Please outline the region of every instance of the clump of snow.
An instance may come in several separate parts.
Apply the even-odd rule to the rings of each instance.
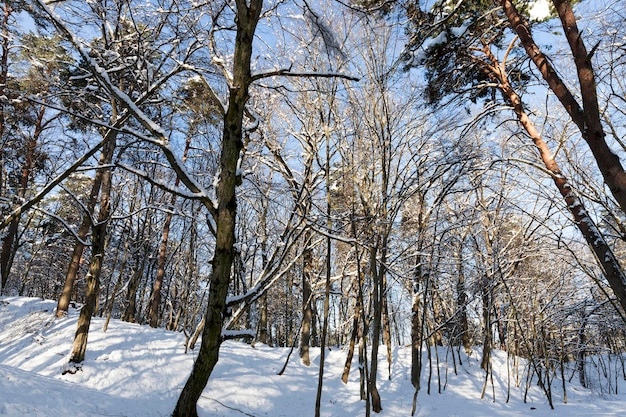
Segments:
[[[545,19],[550,16],[550,0],[537,0],[532,3],[529,8],[530,19],[540,21]]]
[[[54,319],[54,302],[31,298],[7,297],[0,299],[0,416],[57,417],[111,415],[131,417],[169,416],[193,364],[195,352],[184,353],[185,336],[178,333],[112,320],[106,333],[102,331],[103,319],[94,316],[91,324],[86,359],[80,371],[73,375],[61,373],[69,355],[78,315],[73,309],[66,319]],[[524,402],[525,360],[518,365],[520,387],[515,386],[516,374],[511,372],[511,398],[507,403],[507,364],[512,365],[505,352],[493,352],[494,386],[489,382],[484,399],[480,398],[484,377],[478,348],[469,357],[462,351],[453,351],[463,360],[463,366],[456,360],[456,374],[451,349],[440,347],[438,369],[433,355],[431,393],[427,393],[429,366],[428,358],[424,352],[424,370],[416,417],[465,416],[557,417],[561,416],[622,415],[626,405],[626,394],[609,394],[596,386],[590,390],[580,387],[574,378],[568,385],[568,404],[564,404],[560,381],[554,375],[553,390],[555,410],[551,410],[543,393],[534,382],[530,384],[528,399]],[[223,344],[219,361],[198,405],[199,416],[311,416],[314,411],[320,349],[311,349],[312,366],[306,367],[293,354],[283,376],[277,375],[289,353],[289,348],[273,348],[262,344],[250,345],[229,340]],[[355,358],[348,383],[344,385],[341,379],[346,353],[342,348],[331,347],[326,356],[321,416],[365,416],[365,403],[359,399],[358,363]],[[390,380],[384,353],[380,355],[378,386],[382,400],[384,416],[410,416],[414,391],[410,381],[410,351],[408,347],[394,347]],[[626,382],[613,376],[614,388],[621,393]],[[437,370],[441,378],[441,394],[438,393]],[[568,365],[567,377],[572,376],[573,364]],[[619,360],[614,358],[615,367],[620,375]]]

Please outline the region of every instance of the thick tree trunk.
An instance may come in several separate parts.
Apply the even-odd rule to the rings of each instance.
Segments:
[[[467,313],[467,293],[465,287],[465,279],[462,255],[462,244],[460,241],[458,250],[457,283],[456,287],[457,293],[457,306],[459,317],[458,331],[460,336],[459,339],[467,354],[469,354],[471,350],[471,342],[469,333],[469,329]]]
[[[422,354],[423,331],[425,318],[426,304],[422,305],[419,294],[420,288],[425,277],[428,283],[428,278],[422,264],[422,255],[418,254],[416,257],[416,265],[412,285],[412,301],[411,324],[411,383],[416,389],[416,393],[421,389],[420,382],[422,366]],[[424,297],[426,297],[426,293],[428,289],[428,285],[424,285]],[[421,244],[417,250],[421,253]]]
[[[2,49],[0,57],[0,97],[6,96],[5,86],[7,85],[8,69],[8,61],[11,37],[9,30],[9,20],[13,11],[8,1],[2,2],[2,22],[0,26],[2,32],[0,44]],[[5,188],[4,167],[4,150],[0,145],[0,197],[4,197],[6,192]],[[5,125],[5,100],[0,100],[0,138],[4,137]],[[2,285],[0,288],[0,294],[2,294],[6,281],[3,274],[0,280]]]
[[[25,159],[22,166],[17,195],[20,199],[24,199],[34,165],[35,153],[40,136],[43,131],[45,124],[43,120],[46,108],[42,105],[37,114],[37,118],[33,135],[27,141],[25,145]],[[2,278],[2,291],[5,292],[5,287],[7,283],[15,254],[18,248],[18,232],[20,216],[16,216],[11,222],[3,239],[2,246],[0,253],[0,275]]]
[[[122,316],[122,320],[133,323],[137,321],[137,304],[136,302],[138,289],[140,280],[143,275],[144,267],[144,262],[140,260],[140,264],[137,266],[130,279],[128,285],[126,297],[127,302],[126,307]]]
[[[359,332],[360,322],[360,317],[361,307],[358,296],[354,309],[351,334],[349,341],[348,350],[341,379],[344,384],[347,384],[351,367],[352,362],[354,357],[354,352],[356,344],[357,337]]]
[[[331,258],[332,254],[331,245],[332,245],[331,238],[327,235],[326,242],[327,247],[326,260],[326,271],[325,290],[323,308],[323,317],[322,332],[320,342],[320,355],[319,364],[318,383],[316,395],[315,410],[315,417],[321,416],[321,402],[325,362],[327,337],[328,333],[330,300],[331,278],[332,259]],[[327,213],[329,226],[331,225],[330,214],[330,194],[329,171],[330,159],[327,144],[327,168],[326,172],[327,178]]]
[[[312,268],[313,256],[311,248],[305,248],[303,255],[302,295],[302,327],[300,341],[300,357],[304,365],[309,366],[310,364],[309,351],[311,334],[312,314],[311,300],[312,296],[311,284],[312,280]],[[310,232],[307,231],[304,240],[308,246],[310,239]]]
[[[387,287],[387,280],[385,267],[386,259],[385,251],[383,250],[381,270],[381,286],[382,320],[383,341],[386,347],[387,352],[388,374],[388,379],[391,379],[391,374],[393,357],[392,350],[391,329],[388,304]]]
[[[101,200],[97,223],[92,229],[92,254],[89,269],[86,278],[87,284],[85,305],[81,309],[77,325],[77,329],[70,358],[70,364],[80,364],[84,361],[88,338],[89,327],[91,320],[96,308],[100,282],[100,278],[105,250],[107,227],[110,216],[111,172],[110,168],[103,170]]]
[[[228,108],[224,118],[224,125],[217,196],[216,241],[211,273],[209,293],[200,350],[191,374],[182,391],[173,413],[174,417],[197,417],[196,404],[217,362],[222,341],[222,328],[226,311],[226,300],[234,257],[235,225],[237,205],[236,201],[237,169],[240,153],[243,147],[242,134],[244,111],[251,79],[250,68],[254,35],[262,7],[262,0],[250,0],[249,5],[243,0],[237,0],[236,33],[233,68],[233,83],[230,87],[230,94]]]
[[[381,398],[377,388],[378,358],[378,351],[380,343],[380,338],[382,317],[381,287],[380,282],[380,274],[378,270],[376,257],[377,251],[377,245],[370,249],[370,272],[372,276],[373,321],[372,326],[372,348],[369,381],[369,391],[372,403],[372,410],[377,413],[382,412]]]
[[[110,175],[106,168],[97,170],[86,206],[87,212],[83,214],[82,222],[76,235],[81,239],[76,241],[65,278],[63,289],[58,301],[55,315],[59,318],[66,317],[71,300],[71,296],[78,273],[85,246],[84,242],[92,225],[92,221],[95,208],[105,175]],[[103,148],[98,165],[101,167],[111,164],[116,146],[117,130],[110,129],[105,135]]]
[[[140,284],[144,275],[146,264],[149,261],[150,245],[143,243],[140,247],[141,251],[136,251],[134,257],[135,263],[135,267],[127,287],[126,300],[126,307],[122,316],[122,320],[133,323],[138,321],[138,315],[137,294],[139,290]],[[146,212],[143,221],[142,226],[135,241],[144,243],[146,230],[147,231],[151,230],[153,217],[150,212]],[[150,197],[149,204],[151,199]]]
[[[259,306],[260,311],[258,327],[258,341],[269,346],[270,342],[268,332],[268,317],[267,296],[263,295],[259,300],[260,308]]]
[[[506,74],[504,65],[499,62],[487,46],[481,50],[492,64],[484,67],[485,74],[500,84],[499,88],[504,97],[512,106],[518,120],[533,142],[539,153],[540,157],[546,168],[551,174],[552,179],[563,198],[569,211],[572,215],[574,222],[578,228],[595,255],[598,263],[602,268],[609,284],[622,307],[626,312],[626,276],[618,260],[613,253],[611,248],[593,220],[589,215],[582,202],[559,167],[546,143],[524,109],[521,99],[513,89]]]
[[[490,357],[492,346],[492,338],[491,317],[492,301],[491,303],[492,295],[489,286],[488,279],[484,278],[481,286],[482,306],[482,315],[484,332],[483,335],[483,349],[481,363],[481,368],[487,372],[489,372]]]
[[[161,291],[165,274],[165,270],[167,247],[171,222],[172,222],[173,214],[171,211],[167,213],[163,228],[161,241],[160,243],[157,261],[157,272],[152,291],[150,300],[149,315],[149,325],[154,328],[158,327],[159,321],[160,319],[159,310],[161,302]],[[171,207],[173,207],[176,199],[175,196],[172,196]]]
[[[575,16],[569,1],[565,0],[552,0],[555,6],[560,18],[564,32],[570,46],[577,71],[582,101],[582,108],[575,97],[560,78],[549,59],[544,55],[535,42],[530,31],[528,24],[518,12],[512,0],[501,0],[501,4],[512,29],[518,36],[527,53],[549,86],[577,126],[592,152],[605,181],[623,212],[626,213],[626,173],[618,157],[608,146],[601,121],[601,115],[598,104],[596,84],[591,59],[578,28]]]
[[[353,361],[355,345],[358,339],[360,344],[359,337],[362,329],[360,321],[363,314],[363,301],[362,292],[364,281],[361,271],[360,265],[361,263],[361,256],[359,251],[359,247],[355,242],[354,247],[356,266],[356,275],[354,283],[354,287],[356,291],[356,298],[353,317],[353,323],[348,352],[347,355],[342,376],[342,380],[344,384],[347,384],[352,362]],[[356,239],[356,224],[353,216],[351,216],[351,227],[352,237]],[[363,388],[361,397],[363,400]],[[360,381],[364,381],[362,377]]]

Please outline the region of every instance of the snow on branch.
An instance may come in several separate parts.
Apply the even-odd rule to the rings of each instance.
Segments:
[[[196,193],[174,186],[169,185],[165,181],[153,178],[145,171],[133,167],[125,164],[118,163],[117,166],[122,169],[138,176],[162,190],[186,199],[195,200],[203,200],[209,198],[202,189],[201,191]]]
[[[306,72],[308,71],[300,72],[295,72],[288,68],[284,69],[279,69],[271,71],[251,75],[251,82],[257,81],[261,79],[279,76],[291,77],[310,78],[340,78],[352,81],[360,81],[360,78],[355,76],[343,73],[337,72]]]
[[[61,217],[40,207],[34,206],[33,209],[42,213],[58,221],[76,240],[76,241],[85,246],[90,246],[89,242],[82,239],[65,220]],[[93,224],[93,219],[92,222]]]
[[[176,156],[170,146],[164,129],[141,110],[135,102],[112,82],[105,68],[101,67],[84,46],[84,41],[77,37],[63,22],[60,16],[50,9],[44,0],[37,0],[40,7],[50,18],[56,29],[72,43],[89,67],[91,72],[101,85],[121,102],[122,106],[126,108],[132,115],[154,138],[149,141],[158,146],[161,150],[179,179],[195,196],[204,196],[199,199],[215,218],[217,211],[207,192],[203,188],[188,172]],[[171,71],[166,78],[172,76]],[[139,138],[143,135],[134,134]],[[161,80],[154,85],[160,85]],[[148,139],[144,134],[143,140]]]
[[[7,226],[16,218],[31,208],[45,197],[45,196],[73,173],[85,162],[95,154],[104,144],[104,140],[102,140],[86,152],[82,157],[77,160],[67,169],[56,177],[39,192],[29,200],[17,208],[13,210],[10,214],[5,217],[0,225],[0,230],[4,229]]]

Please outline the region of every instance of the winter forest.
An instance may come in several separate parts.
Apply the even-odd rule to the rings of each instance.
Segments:
[[[343,383],[355,380],[364,416],[383,411],[386,399],[379,386],[391,378],[396,347],[405,348],[408,377],[399,382],[411,393],[405,415],[417,413],[421,397],[444,386],[439,361],[459,365],[474,351],[483,380],[472,396],[490,398],[495,363],[502,358],[519,385],[537,387],[548,406],[567,400],[568,384],[618,395],[626,382],[626,89],[626,2],[613,0],[1,0],[0,73],[0,303],[4,308],[25,296],[51,300],[54,324],[73,327],[59,374],[69,381],[87,371],[95,319],[104,333],[119,320],[180,335],[178,355],[190,358],[169,413],[175,417],[204,415],[196,406],[221,359],[220,348],[246,345],[289,353],[288,361],[315,372],[315,415],[319,417],[326,355],[337,355]]]

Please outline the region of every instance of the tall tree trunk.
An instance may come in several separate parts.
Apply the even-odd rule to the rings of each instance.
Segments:
[[[163,282],[165,275],[165,267],[167,255],[167,247],[171,222],[173,217],[173,211],[168,211],[163,227],[162,235],[157,258],[157,271],[149,303],[149,310],[148,314],[149,318],[149,325],[154,328],[158,327],[160,317],[159,310],[161,302],[161,293]],[[170,206],[173,210],[176,198],[173,194]]]
[[[250,0],[249,4],[244,0],[236,0],[237,14],[235,21],[237,28],[233,61],[233,76],[227,112],[224,117],[224,126],[220,159],[219,180],[216,191],[217,197],[216,240],[210,280],[210,286],[201,345],[198,356],[190,376],[181,393],[173,413],[173,417],[197,417],[196,404],[217,362],[222,341],[222,329],[226,312],[226,298],[229,285],[234,254],[235,234],[237,169],[240,153],[243,147],[242,132],[244,110],[248,97],[249,86],[251,81],[251,60],[254,35],[262,8],[263,0]]]
[[[355,276],[354,286],[356,290],[356,298],[353,317],[353,322],[352,329],[347,356],[342,377],[343,384],[347,384],[353,358],[356,341],[358,340],[362,329],[360,321],[363,314],[363,299],[362,295],[363,281],[363,277],[361,273],[361,257],[358,244],[354,243],[354,248],[356,264],[356,278]],[[353,211],[351,218],[351,230],[352,236],[356,243],[356,224]],[[363,399],[363,389],[361,398]],[[364,381],[362,377],[360,381]]]
[[[530,31],[528,24],[518,12],[512,0],[501,0],[501,4],[512,29],[518,36],[528,55],[580,131],[589,148],[592,152],[605,181],[623,212],[626,213],[626,174],[618,156],[608,147],[601,119],[601,114],[598,103],[596,83],[592,65],[591,56],[587,50],[578,28],[575,16],[569,0],[552,0],[561,21],[564,32],[569,44],[577,71],[582,101],[582,108],[575,97],[561,79],[549,59],[544,55],[535,42]]]
[[[311,247],[307,247],[304,251],[302,256],[303,262],[302,285],[302,325],[300,341],[300,357],[304,365],[309,366],[310,364],[309,352],[312,320],[312,310],[311,303],[312,293],[311,284],[312,280],[313,256]],[[309,246],[310,238],[310,231],[307,231],[304,238],[305,244]]]
[[[372,410],[377,413],[382,412],[381,398],[377,388],[378,356],[378,351],[380,344],[380,340],[382,312],[381,291],[380,274],[377,267],[377,261],[376,257],[378,250],[378,246],[374,245],[370,250],[370,270],[372,281],[373,314],[372,333],[372,340],[371,342],[372,350],[370,362],[369,388],[372,404]]]
[[[75,368],[70,368],[70,372],[77,368],[80,368],[80,364],[84,361],[88,338],[89,327],[91,320],[96,308],[100,282],[100,278],[105,250],[108,222],[110,218],[110,206],[111,182],[112,172],[110,167],[103,170],[101,195],[97,222],[92,229],[92,246],[91,250],[92,254],[89,268],[86,278],[87,283],[86,296],[86,300],[84,305],[80,312],[77,325],[77,329],[70,358],[70,365]],[[114,142],[110,146],[115,146]]]
[[[341,379],[344,384],[347,384],[351,367],[352,362],[354,357],[354,352],[359,331],[360,323],[360,318],[361,306],[359,301],[359,297],[357,295],[357,301],[355,304],[352,323],[352,328],[348,346],[348,350]]]
[[[457,278],[457,284],[456,288],[457,292],[457,306],[459,317],[458,331],[460,336],[459,340],[463,346],[467,354],[469,354],[471,350],[471,342],[469,333],[469,329],[467,313],[467,295],[465,287],[465,279],[462,254],[462,242],[459,242],[458,253]]]
[[[57,303],[56,316],[59,318],[65,317],[68,311],[74,286],[78,273],[85,246],[84,242],[92,225],[94,211],[96,206],[104,178],[109,171],[101,168],[97,170],[95,176],[86,206],[86,213],[84,213],[81,224],[77,232],[78,239],[75,243],[66,275],[62,292]],[[105,135],[103,148],[98,165],[100,167],[109,165],[112,161],[116,146],[117,130],[111,129]]]
[[[267,297],[268,296],[264,295],[259,299],[260,309],[258,328],[258,341],[264,344],[269,345],[270,339],[269,341],[268,328],[268,312]]]
[[[327,236],[326,241],[327,246],[326,261],[326,274],[325,289],[323,309],[323,317],[322,332],[320,342],[320,359],[317,390],[315,408],[315,417],[319,417],[321,412],[321,401],[323,382],[325,360],[326,352],[325,353],[328,331],[329,313],[331,278],[331,270],[332,262],[331,257],[332,253],[331,246],[331,240],[330,236]],[[328,156],[327,161],[327,191],[328,201],[327,214],[329,224],[332,224],[330,218],[330,189],[329,191],[330,184],[329,171],[330,159]]]
[[[486,277],[482,279],[481,287],[482,309],[483,331],[483,349],[481,363],[481,368],[487,372],[489,372],[489,368],[492,345],[492,330],[491,326],[492,296],[488,279]]]
[[[149,259],[149,254],[151,249],[150,245],[145,242],[145,233],[152,229],[152,223],[153,217],[149,211],[145,211],[141,228],[137,232],[138,234],[135,239],[136,242],[141,242],[140,246],[134,254],[135,267],[127,286],[126,301],[126,307],[122,316],[122,320],[133,323],[138,321],[138,316],[137,295],[142,278],[144,274],[146,263]],[[136,188],[133,194],[134,196],[138,190]],[[151,201],[152,194],[149,199],[149,204]],[[133,203],[134,206],[134,198]]]
[[[25,145],[25,159],[21,171],[17,193],[17,197],[23,200],[26,196],[26,192],[34,165],[35,153],[40,136],[45,126],[44,117],[46,108],[40,105],[33,134],[27,141]],[[18,248],[19,242],[17,241],[20,216],[16,216],[11,222],[5,235],[2,241],[2,247],[0,251],[0,275],[2,278],[2,291],[4,292],[8,279],[15,254]]]
[[[318,381],[315,408],[315,417],[319,417],[321,410],[321,401],[323,382],[325,359],[325,353],[329,316],[330,294],[331,281],[332,255],[332,243],[330,235],[326,235],[326,269],[325,294],[323,308],[323,320],[322,333],[320,343],[320,359]],[[332,220],[331,189],[330,167],[331,162],[330,141],[330,137],[326,133],[326,162],[325,166],[326,196],[326,218],[328,230],[332,230]]]
[[[386,263],[386,257],[385,250],[383,250],[381,268],[381,293],[382,321],[383,341],[386,346],[387,353],[388,373],[388,379],[391,379],[392,361],[393,361],[392,352],[391,327],[390,323],[388,303],[387,284],[387,277],[385,265]]]
[[[10,47],[11,37],[9,29],[9,20],[13,10],[7,0],[2,3],[2,23],[0,26],[2,33],[0,43],[2,50],[0,57],[0,97],[6,96],[5,88],[7,84],[8,72],[8,60]],[[3,145],[0,144],[0,197],[4,197],[6,192],[5,188],[4,167],[4,152]],[[0,139],[4,138],[5,124],[5,100],[0,100]],[[1,295],[6,282],[4,275],[0,279],[2,285],[0,288]]]
[[[521,99],[512,87],[505,70],[505,63],[499,62],[488,47],[484,47],[482,51],[491,64],[485,63],[483,69],[486,75],[498,83],[498,87],[505,99],[511,104],[518,120],[533,142],[545,167],[550,173],[553,181],[563,198],[573,218],[575,224],[578,228],[595,255],[598,263],[603,270],[609,284],[623,309],[626,310],[626,275],[604,236],[586,210],[582,201],[578,196],[561,170],[544,140],[524,109]]]
[[[167,255],[167,248],[171,224],[173,217],[173,213],[176,201],[176,195],[172,193],[170,204],[170,209],[167,214],[164,224],[158,253],[157,266],[157,272],[151,295],[149,314],[149,325],[154,328],[158,327],[160,317],[159,312],[161,301],[161,291],[165,275],[165,270]],[[186,162],[191,143],[191,137],[188,136],[181,160],[183,164]],[[180,186],[180,178],[177,177],[175,181],[175,187]]]
[[[113,290],[113,293],[110,298],[107,298],[107,304],[105,308],[106,314],[106,318],[105,322],[103,326],[103,331],[106,332],[108,328],[108,325],[112,316],[112,313],[117,295],[121,288],[125,280],[126,270],[128,259],[128,255],[130,243],[127,238],[124,243],[124,246],[121,264],[120,263],[118,278]]]
[[[583,310],[582,314],[584,315],[582,322],[578,330],[577,335],[578,348],[576,356],[576,370],[577,368],[579,382],[582,387],[587,388],[587,382],[585,366],[586,359],[587,339],[585,331],[588,320],[587,312]]]
[[[420,388],[420,382],[422,363],[421,356],[422,334],[423,321],[420,316],[422,315],[421,306],[425,311],[426,307],[421,305],[419,293],[421,282],[424,276],[424,272],[422,262],[422,255],[416,255],[416,265],[412,285],[412,300],[411,323],[411,382],[417,392]],[[418,251],[420,251],[421,246]]]

